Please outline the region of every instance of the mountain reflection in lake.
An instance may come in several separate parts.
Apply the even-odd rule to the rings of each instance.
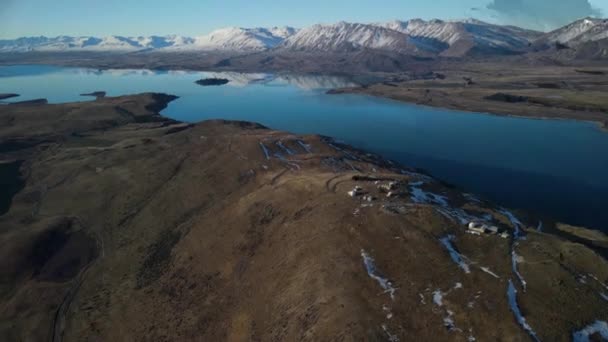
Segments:
[[[252,73],[137,70],[103,70],[41,66],[0,66],[0,93],[17,93],[23,95],[6,101],[20,101],[46,97],[51,103],[92,100],[79,94],[105,90],[109,96],[149,92],[169,93],[181,97],[163,111],[163,115],[182,121],[195,122],[210,119],[223,119],[253,121],[273,128],[301,134],[321,134],[334,137],[354,146],[378,153],[408,166],[426,169],[435,176],[509,207],[526,209],[571,223],[608,230],[608,213],[605,209],[608,195],[608,135],[591,123],[570,121],[538,120],[453,111],[424,107],[358,95],[325,95],[327,89],[357,85],[353,79],[334,76]],[[230,83],[219,87],[202,87],[195,84],[196,80],[213,77],[230,79]]]

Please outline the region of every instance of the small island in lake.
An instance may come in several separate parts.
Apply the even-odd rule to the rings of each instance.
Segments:
[[[80,94],[80,96],[90,96],[98,98],[104,98],[106,96],[106,92],[104,91],[94,91],[96,92],[86,93]]]
[[[1,93],[0,94],[0,100],[3,100],[15,97],[17,97],[20,95],[16,94],[8,93],[9,94]]]
[[[197,84],[203,86],[220,86],[229,83],[229,79],[217,78],[205,78],[207,79],[202,79],[195,82]]]
[[[8,105],[13,106],[35,106],[44,105],[48,104],[48,100],[43,98],[39,99],[26,100],[22,101],[8,103]]]

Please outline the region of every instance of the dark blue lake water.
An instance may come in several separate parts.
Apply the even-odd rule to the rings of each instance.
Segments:
[[[524,119],[430,108],[356,95],[325,95],[326,89],[353,84],[344,78],[317,76],[187,72],[178,71],[116,70],[102,71],[87,69],[40,66],[0,66],[0,93],[18,93],[22,95],[12,101],[46,98],[53,103],[90,100],[78,94],[100,90],[107,91],[109,96],[129,94],[151,91],[168,93],[181,96],[162,113],[168,117],[193,122],[215,118],[255,121],[273,128],[301,134],[315,133],[334,137],[354,146],[375,152],[408,166],[425,169],[436,177],[504,205],[550,216],[572,224],[584,225],[608,231],[608,134],[591,123],[570,121]],[[227,78],[231,81],[228,85],[217,87],[200,87],[193,81],[210,76]]]

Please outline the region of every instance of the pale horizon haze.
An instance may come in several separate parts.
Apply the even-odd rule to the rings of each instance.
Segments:
[[[470,17],[501,24],[511,24],[539,30],[550,30],[585,16],[604,16],[608,11],[608,0],[518,0],[436,0],[431,2],[418,0],[396,0],[374,1],[364,0],[342,1],[323,1],[319,0],[301,1],[286,0],[281,2],[265,0],[252,1],[236,0],[214,1],[197,1],[193,0],[173,1],[150,0],[146,1],[122,0],[93,1],[89,0],[0,0],[0,39],[11,39],[27,36],[58,36],[62,35],[85,36],[106,36],[113,35],[138,36],[175,34],[190,36],[199,36],[218,28],[231,26],[244,27],[262,27],[283,26],[304,27],[318,23],[333,23],[338,21],[361,22],[365,23],[418,18],[427,19],[462,19]]]

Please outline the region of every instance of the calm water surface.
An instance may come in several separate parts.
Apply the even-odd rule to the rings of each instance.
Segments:
[[[153,91],[179,95],[180,99],[170,104],[163,114],[179,120],[193,122],[216,118],[254,121],[273,128],[301,134],[315,133],[334,137],[354,146],[375,152],[408,166],[426,169],[436,177],[509,207],[523,209],[557,218],[568,223],[584,225],[608,231],[608,134],[598,129],[594,124],[582,122],[512,118],[428,108],[358,95],[325,95],[326,89],[353,84],[349,80],[337,77],[284,75],[134,70],[99,70],[42,66],[0,66],[0,93],[18,93],[23,95],[11,101],[46,98],[53,103],[90,100],[78,94],[102,90],[110,96]],[[229,85],[218,87],[202,87],[193,83],[196,79],[213,76],[231,79]]]

